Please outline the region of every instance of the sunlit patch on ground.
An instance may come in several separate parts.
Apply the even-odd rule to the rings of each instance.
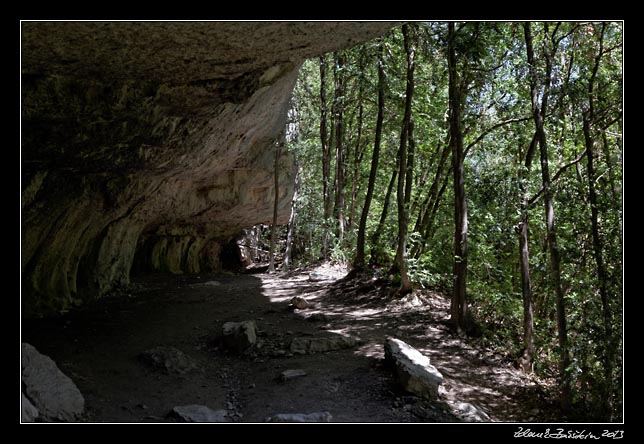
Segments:
[[[449,325],[449,299],[442,294],[431,290],[416,290],[402,298],[395,297],[395,289],[386,288],[374,279],[342,281],[347,272],[343,267],[324,264],[315,268],[292,273],[287,277],[262,276],[264,293],[272,302],[286,303],[296,295],[304,297],[314,305],[310,310],[296,310],[296,314],[304,318],[314,313],[325,315],[328,321],[319,327],[327,332],[360,338],[361,342],[354,350],[354,354],[377,360],[383,359],[385,337],[392,336],[404,340],[430,358],[431,363],[443,373],[445,379],[440,391],[442,399],[447,403],[472,402],[484,410],[492,420],[511,421],[522,421],[526,416],[525,409],[515,394],[520,387],[534,387],[534,381],[510,367],[502,357],[486,349],[480,349],[474,344],[452,334]]]

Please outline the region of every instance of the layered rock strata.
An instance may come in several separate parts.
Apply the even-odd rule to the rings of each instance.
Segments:
[[[274,190],[273,176],[275,148],[283,131],[290,97],[302,60],[377,37],[392,27],[393,23],[324,22],[23,22],[21,43],[22,137],[22,270],[23,312],[28,316],[60,312],[128,284],[131,270],[197,273],[219,269],[224,248],[242,228],[272,221]],[[279,223],[287,223],[295,173],[293,157],[283,149],[279,162]]]

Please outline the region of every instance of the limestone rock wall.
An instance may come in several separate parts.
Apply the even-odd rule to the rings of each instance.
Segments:
[[[176,273],[205,271],[220,268],[219,255],[224,244],[243,228],[271,221],[274,191],[273,172],[275,143],[283,129],[290,98],[299,66],[305,58],[346,47],[385,33],[393,23],[212,22],[22,22],[22,253],[23,311],[26,316],[59,312],[128,284],[131,267]],[[295,173],[293,158],[286,152],[280,157],[279,223],[287,223]]]

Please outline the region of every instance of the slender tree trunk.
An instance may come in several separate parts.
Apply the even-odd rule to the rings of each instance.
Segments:
[[[461,124],[461,114],[463,98],[463,88],[457,70],[455,44],[455,25],[451,21],[448,25],[448,60],[449,82],[449,115],[450,141],[452,156],[453,182],[454,192],[454,215],[455,223],[453,276],[454,280],[453,293],[451,304],[451,320],[458,333],[465,331],[467,314],[466,288],[467,270],[467,243],[468,223],[464,176],[464,159],[463,138]]]
[[[276,235],[279,200],[279,162],[281,147],[281,142],[278,142],[276,146],[274,168],[274,186],[275,190],[274,197],[274,206],[273,217],[270,236],[270,258],[268,270],[269,274],[275,272],[275,251]]]
[[[344,124],[343,119],[345,86],[344,57],[340,51],[336,55],[336,63],[334,71],[335,85],[334,112],[336,147],[336,166],[335,189],[335,207],[334,212],[337,220],[338,236],[338,240],[341,246],[344,242],[345,230],[344,209],[345,205],[344,182],[345,177],[344,170],[344,153],[345,149],[344,144]]]
[[[362,102],[359,106],[359,117],[358,115],[359,125],[357,139],[353,154],[353,162],[351,186],[351,197],[349,215],[346,226],[346,230],[350,233],[353,228],[355,222],[356,212],[356,204],[358,189],[360,171],[359,171],[361,156],[361,148],[360,148],[362,132],[363,108]]]
[[[322,171],[323,175],[322,179],[323,193],[322,252],[322,259],[328,258],[329,250],[329,229],[328,222],[330,218],[331,207],[330,188],[331,162],[331,158],[330,147],[328,143],[327,128],[326,68],[326,58],[322,55],[319,59],[320,67],[320,112],[321,116],[320,125],[320,139],[322,151]]]
[[[593,136],[591,127],[594,120],[594,87],[603,49],[603,35],[606,24],[602,24],[599,49],[598,53],[595,59],[591,76],[588,86],[589,108],[583,115],[583,129],[586,151],[589,201],[591,213],[591,226],[594,256],[596,264],[604,327],[604,350],[603,355],[604,377],[604,392],[602,398],[602,413],[610,422],[612,414],[612,389],[614,353],[612,326],[612,317],[610,305],[611,296],[609,296],[607,271],[604,262],[602,240],[600,236],[599,219],[599,212],[597,194],[595,187],[596,176],[594,162],[594,155],[596,142]]]
[[[372,236],[371,241],[372,247],[370,263],[374,265],[379,264],[378,253],[380,250],[380,238],[384,229],[388,213],[391,197],[398,173],[398,165],[396,164],[393,169],[392,174],[387,189],[379,222]]]
[[[618,194],[615,183],[615,176],[613,163],[611,157],[608,140],[605,132],[602,132],[602,149],[606,163],[607,164],[609,181],[611,193],[611,202],[613,202],[615,211],[619,210],[621,201],[621,196]],[[620,236],[621,239],[621,233]]]
[[[407,221],[409,221],[409,215],[413,181],[414,162],[415,154],[414,124],[413,118],[411,115],[408,125],[408,142],[405,187],[405,203],[407,214]]]
[[[374,145],[367,191],[365,198],[365,202],[362,211],[358,231],[356,251],[356,256],[354,262],[354,269],[360,269],[364,268],[365,262],[365,246],[366,224],[374,190],[379,159],[383,119],[384,119],[384,88],[385,79],[383,65],[383,44],[380,40],[378,47],[377,57],[378,69],[378,109],[375,133]]]
[[[567,331],[567,323],[564,299],[564,294],[561,282],[561,271],[552,192],[550,186],[550,179],[547,141],[544,127],[544,123],[550,86],[551,63],[555,48],[549,55],[544,51],[546,66],[543,96],[540,107],[537,88],[538,79],[534,57],[530,22],[525,22],[524,31],[531,76],[531,97],[533,117],[535,124],[537,140],[540,148],[540,158],[543,188],[543,194],[547,234],[547,244],[550,251],[551,275],[555,290],[558,334],[560,353],[559,369],[561,381],[561,404],[564,411],[570,410],[572,400],[570,376],[568,370],[570,363],[570,356]],[[546,36],[548,25],[544,23]]]
[[[411,205],[409,213],[411,222],[412,215],[417,214],[416,221],[412,232],[418,231],[419,224],[421,220],[425,210],[426,200],[422,198],[422,205],[421,203],[422,191],[425,187],[427,183],[429,176],[431,166],[431,162],[429,165],[419,165],[418,171],[424,171],[416,187],[415,188],[419,191],[415,195]]]
[[[414,231],[421,233],[421,241],[412,252],[412,257],[419,258],[422,254],[425,248],[428,239],[427,234],[431,229],[435,213],[434,208],[437,208],[440,199],[439,188],[443,174],[444,168],[450,152],[450,143],[443,148],[439,162],[430,190],[422,205],[425,208],[422,215],[422,220],[419,215]]]
[[[415,213],[416,208],[418,211],[416,221],[414,225],[414,232],[420,232],[422,223],[431,201],[433,197],[432,193],[436,194],[438,187],[436,184],[436,177],[441,169],[449,153],[449,146],[442,148],[439,146],[435,151],[434,157],[440,150],[441,154],[441,158],[439,164],[435,173],[434,180],[431,185],[428,193],[424,198],[421,203],[419,198],[415,199],[414,203],[412,204],[411,213]],[[424,188],[427,183],[430,169],[434,162],[430,162],[430,165],[425,170],[425,172],[419,184],[419,188]]]
[[[562,391],[561,396],[562,406],[564,410],[569,410],[571,406],[571,396],[570,377],[568,373],[568,368],[570,364],[570,358],[567,333],[567,324],[563,290],[561,282],[561,275],[560,256],[558,246],[552,195],[550,188],[550,177],[548,168],[547,147],[545,140],[545,134],[540,134],[540,142],[542,178],[544,190],[544,206],[546,218],[547,240],[550,251],[551,267],[553,282],[555,290],[557,313],[558,336],[560,349],[560,371],[562,379]]]
[[[299,165],[298,170],[296,177],[294,195],[291,204],[291,211],[289,219],[287,234],[286,246],[282,266],[282,271],[288,271],[290,266],[291,259],[293,247],[293,236],[297,215],[297,200],[300,186],[300,182]]]
[[[361,142],[364,108],[363,100],[364,90],[364,83],[362,78],[360,75],[357,80],[359,84],[358,89],[358,126],[355,147],[353,155],[353,165],[351,191],[351,195],[350,212],[346,229],[350,232],[352,231],[355,220],[356,212],[356,202],[359,178],[359,168],[362,156]],[[362,53],[359,62],[359,71],[361,74],[364,70],[364,58]]]
[[[411,182],[410,177],[413,173],[409,164],[408,151],[408,144],[409,128],[411,120],[411,106],[413,98],[414,84],[414,65],[415,47],[411,41],[410,30],[410,24],[403,25],[404,44],[407,57],[407,76],[405,108],[401,131],[399,153],[399,169],[397,189],[398,217],[398,245],[397,249],[396,260],[401,279],[401,286],[398,292],[400,296],[409,293],[412,289],[412,284],[408,274],[406,247],[408,224],[408,209],[409,199],[406,192],[411,186]],[[410,182],[408,186],[406,182]]]
[[[529,223],[528,202],[529,198],[526,184],[529,179],[533,157],[537,142],[535,134],[532,140],[526,154],[524,165],[525,169],[519,168],[519,183],[521,198],[521,219],[518,226],[519,244],[519,256],[521,280],[521,285],[523,300],[523,352],[520,361],[520,365],[523,371],[527,373],[533,373],[533,368],[535,351],[534,336],[534,305],[530,274],[529,256]]]
[[[442,202],[442,198],[449,182],[449,176],[452,172],[450,167],[443,178],[443,181],[439,190],[436,198],[431,208],[429,219],[428,229],[423,234],[423,242],[430,241],[433,237],[437,227],[434,223],[435,217],[438,211],[439,206]],[[425,243],[423,243],[424,247]]]
[[[614,228],[617,230],[619,241],[618,248],[620,257],[622,249],[620,245],[623,245],[622,214],[621,210],[622,202],[621,192],[618,189],[615,182],[614,166],[609,147],[609,144],[605,130],[602,134],[602,148],[608,170],[608,174],[611,193],[611,198],[612,208],[617,217],[617,226]],[[622,262],[619,260],[615,275],[622,275]]]
[[[604,347],[603,360],[605,385],[602,409],[604,415],[610,416],[612,409],[612,380],[614,353],[613,347],[612,318],[609,299],[610,299],[607,283],[608,278],[603,256],[603,247],[599,227],[599,215],[597,197],[595,186],[596,175],[594,166],[593,155],[595,142],[591,134],[590,119],[585,118],[583,126],[586,148],[589,202],[591,211],[591,218],[594,259],[596,263],[600,297],[602,309],[604,328]]]

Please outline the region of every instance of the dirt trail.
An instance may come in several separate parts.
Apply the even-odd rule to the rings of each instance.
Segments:
[[[333,284],[338,270],[316,269],[311,282],[309,272],[274,275],[210,275],[188,276],[151,275],[135,278],[129,295],[105,299],[83,309],[55,319],[23,321],[23,339],[51,358],[74,380],[85,397],[88,422],[173,422],[167,415],[175,405],[202,404],[215,410],[226,409],[232,422],[262,422],[275,413],[331,412],[334,422],[443,422],[460,420],[449,409],[458,401],[472,403],[487,413],[493,421],[516,422],[555,421],[556,411],[537,385],[489,351],[477,349],[449,332],[446,323],[450,304],[439,295],[424,294],[404,301],[389,298],[388,289],[373,285]],[[383,344],[386,336],[396,336],[425,353],[444,376],[439,403],[430,404],[401,392],[389,369],[383,365]],[[197,361],[201,371],[185,375],[167,375],[147,366],[139,358],[139,353],[160,345],[175,347]],[[259,330],[259,347],[242,355],[229,354],[220,348],[216,339],[224,322],[255,319]],[[350,349],[303,355],[289,353],[292,338],[327,336],[336,333],[358,336],[364,342]],[[315,306],[304,311],[288,309],[293,296],[302,296]],[[286,369],[303,369],[307,375],[283,382],[277,377]],[[315,321],[305,319],[319,312]]]

